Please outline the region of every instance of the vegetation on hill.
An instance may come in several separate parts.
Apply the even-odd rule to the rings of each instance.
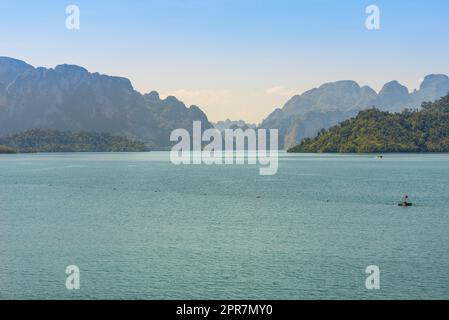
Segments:
[[[33,129],[24,132],[4,137],[0,137],[0,145],[7,146],[5,150],[16,150],[19,152],[133,152],[146,151],[147,149],[142,142],[132,140],[126,137],[112,135],[104,133],[92,133],[84,132],[76,133],[45,129]]]
[[[5,145],[0,145],[0,154],[7,154],[16,153],[16,150],[10,147],[4,146]]]
[[[327,130],[323,130],[313,139],[306,139],[300,144],[288,150],[288,152],[347,153],[369,153],[392,152],[449,152],[449,94],[433,103],[423,103],[421,110],[406,110],[400,113],[394,113],[384,112],[374,108],[362,111],[354,118],[345,121]]]

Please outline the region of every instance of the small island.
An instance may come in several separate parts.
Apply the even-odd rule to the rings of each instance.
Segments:
[[[47,129],[34,129],[4,137],[0,137],[0,153],[24,153],[47,152],[138,152],[149,151],[143,142],[138,141],[122,136],[115,136],[105,133],[83,132],[74,133],[66,131],[62,131]]]
[[[321,130],[317,137],[303,140],[302,143],[287,151],[293,153],[383,153],[406,152],[449,152],[449,94],[433,103],[423,103],[421,110],[405,110],[400,113],[392,113],[381,111],[375,108],[361,111],[356,117],[345,121],[327,130]]]

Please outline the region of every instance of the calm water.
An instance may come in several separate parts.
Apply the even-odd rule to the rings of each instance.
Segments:
[[[449,155],[388,155],[381,161],[372,156],[281,155],[278,174],[274,176],[258,176],[258,166],[175,166],[168,162],[168,153],[145,153],[141,154],[58,154],[0,155],[0,298],[63,299],[77,298],[186,299],[340,299],[449,298]],[[73,263],[81,268],[81,291],[68,291],[65,287],[65,267]],[[381,291],[365,290],[365,268],[373,263],[381,269]],[[399,208],[396,204],[406,192],[417,205],[411,208]]]

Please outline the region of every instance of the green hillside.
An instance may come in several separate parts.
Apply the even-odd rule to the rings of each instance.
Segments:
[[[394,152],[449,152],[449,94],[433,103],[424,103],[419,111],[406,110],[401,113],[394,113],[384,112],[374,108],[362,111],[355,117],[327,130],[322,130],[315,139],[306,139],[300,144],[288,150],[288,152],[323,153],[371,153]]]
[[[16,150],[19,152],[129,152],[146,151],[145,145],[141,142],[132,140],[126,137],[118,136],[102,133],[91,133],[85,132],[75,133],[44,129],[35,129],[4,137],[0,137],[0,145],[4,145],[5,150]],[[0,146],[0,154],[2,149]]]

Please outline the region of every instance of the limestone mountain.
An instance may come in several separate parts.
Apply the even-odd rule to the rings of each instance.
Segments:
[[[71,65],[60,65],[49,69],[41,67],[35,68],[17,60],[9,58],[0,58],[0,73],[3,85],[0,85],[0,135],[15,133],[35,128],[50,129],[77,132],[103,132],[141,140],[151,147],[167,147],[172,144],[169,140],[171,131],[177,128],[183,128],[190,131],[194,120],[202,121],[204,127],[211,127],[206,115],[196,106],[187,107],[173,96],[162,100],[156,92],[144,95],[136,91],[129,80],[125,78],[92,73],[79,66]]]
[[[224,121],[219,121],[215,123],[213,123],[214,128],[215,128],[221,132],[224,132],[224,130],[229,129],[234,129],[232,130],[239,129],[245,130],[250,129],[255,129],[257,126],[254,124],[244,122],[246,121],[240,120],[233,120],[227,119]]]
[[[449,76],[445,75],[432,74],[425,77],[420,86],[419,90],[416,90],[410,95],[412,99],[413,107],[419,107],[422,102],[426,102],[433,101],[441,97],[446,95],[449,91]]]
[[[32,66],[20,60],[4,57],[0,57],[0,81],[6,88],[6,85],[12,82],[21,74],[27,70],[33,68]]]
[[[375,106],[381,110],[397,112],[407,108],[420,108],[422,102],[433,101],[449,93],[449,78],[445,75],[428,75],[424,79],[419,89],[411,93],[407,88],[396,81],[392,81],[384,85],[379,94],[367,85],[362,87],[353,81],[340,81],[328,83],[291,98],[283,107],[275,110],[261,123],[260,127],[268,129],[279,129],[280,148],[289,148],[299,143],[305,138],[314,138],[321,129],[327,129],[339,123],[356,115],[359,111]]]
[[[374,103],[375,106],[382,110],[397,111],[401,111],[405,106],[410,105],[412,99],[409,94],[408,88],[402,85],[396,81],[391,81],[383,86],[378,95]]]

